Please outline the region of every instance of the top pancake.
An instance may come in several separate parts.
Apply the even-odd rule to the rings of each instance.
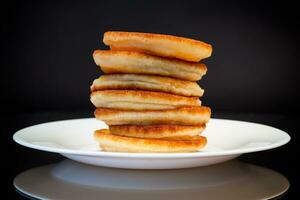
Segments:
[[[203,59],[211,56],[212,50],[212,45],[197,40],[169,35],[148,33],[130,32],[123,32],[111,31],[104,34],[103,42],[107,45],[113,50],[139,51],[147,54],[160,56],[164,57],[175,58],[188,61],[197,62]]]
[[[102,71],[106,73],[139,74],[145,74],[167,76],[171,77],[185,80],[194,81],[200,80],[202,76],[206,74],[207,69],[205,65],[201,63],[196,63],[183,61],[175,59],[171,59],[148,55],[143,53],[138,52],[126,51],[104,50],[94,50],[93,57],[96,64],[101,67]]]

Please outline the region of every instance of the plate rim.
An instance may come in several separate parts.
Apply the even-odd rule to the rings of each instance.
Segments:
[[[117,152],[91,151],[89,150],[75,150],[60,148],[52,147],[48,147],[30,143],[23,140],[18,136],[26,129],[41,125],[60,122],[66,122],[80,120],[95,120],[95,118],[77,118],[75,119],[60,120],[54,121],[46,122],[33,125],[23,128],[15,132],[12,138],[18,144],[30,148],[43,151],[62,154],[68,154],[86,156],[98,157],[131,158],[152,158],[156,159],[159,158],[192,158],[224,156],[235,155],[256,152],[273,149],[284,145],[288,143],[291,139],[290,135],[286,132],[280,129],[267,125],[259,123],[237,120],[226,119],[218,118],[212,118],[209,120],[218,121],[222,121],[243,123],[255,125],[263,126],[274,129],[282,134],[285,139],[279,142],[259,147],[251,147],[240,150],[236,149],[232,150],[228,150],[209,152],[203,152],[177,153],[139,153]]]

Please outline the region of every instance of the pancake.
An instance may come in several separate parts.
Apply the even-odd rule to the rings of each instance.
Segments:
[[[150,91],[132,90],[103,90],[101,91],[96,91],[91,93],[91,101],[96,107],[111,108],[120,109],[143,110],[173,109],[182,106],[200,106],[201,104],[200,100],[196,97],[186,97],[172,94],[157,92]]]
[[[111,31],[104,34],[103,42],[107,45],[113,50],[137,51],[153,55],[180,59],[188,61],[197,62],[203,59],[211,56],[212,51],[212,47],[211,45],[197,40],[180,37],[169,35],[157,34],[149,33],[127,32],[121,32]]]
[[[96,64],[101,67],[102,71],[109,74],[114,74],[118,73],[125,74],[145,74],[167,76],[171,77],[185,80],[194,81],[200,80],[202,76],[206,74],[207,69],[205,65],[201,63],[195,63],[177,60],[176,59],[160,58],[162,57],[151,56],[143,53],[126,51],[100,50],[94,50],[93,57]]]
[[[198,106],[191,106],[189,107],[182,107],[174,109],[162,110],[123,110],[117,109],[97,108],[94,113],[96,118],[103,121],[108,125],[158,125],[162,124],[185,125],[202,125],[209,121],[211,113],[210,107]]]
[[[108,75],[103,75],[93,81],[93,83],[91,87],[91,91],[102,90],[132,90],[141,90],[156,91],[170,93],[185,96],[194,96],[201,97],[203,94],[205,90],[201,89],[197,83],[189,81],[185,81],[177,79],[166,77],[150,75],[123,74],[110,74]]]
[[[165,153],[188,152],[195,152],[201,150],[205,146],[207,141],[205,137],[199,136],[193,140],[167,140],[147,139],[135,138],[119,136],[114,135],[109,133],[108,129],[96,130],[94,134],[94,139],[100,143],[100,147],[103,151],[116,152],[125,152],[148,153]]]
[[[205,128],[205,125],[195,126],[170,125],[150,125],[146,126],[128,125],[113,125],[108,127],[111,134],[122,136],[141,138],[163,139],[176,140],[188,140],[197,138],[200,134]]]

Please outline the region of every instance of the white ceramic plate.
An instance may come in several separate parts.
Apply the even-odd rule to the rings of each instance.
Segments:
[[[97,142],[94,141],[92,137],[94,130],[108,127],[104,123],[92,118],[87,119],[80,119],[51,122],[28,127],[18,131],[14,134],[13,139],[18,143],[24,146],[40,150],[59,153],[68,158],[76,161],[94,165],[120,168],[143,169],[168,169],[193,167],[210,165],[226,161],[234,158],[244,153],[260,151],[275,148],[284,145],[290,140],[290,136],[285,132],[275,128],[261,124],[238,121],[218,119],[211,119],[207,125],[207,129],[202,134],[208,138],[208,144],[202,151],[190,153],[128,153],[106,152],[101,151]]]

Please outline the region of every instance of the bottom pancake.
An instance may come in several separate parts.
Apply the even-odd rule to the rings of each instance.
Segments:
[[[205,137],[199,136],[192,140],[179,140],[149,139],[145,139],[129,137],[119,136],[111,134],[106,128],[101,130],[96,130],[94,134],[94,138],[100,143],[100,147],[103,151],[116,152],[124,152],[147,153],[168,153],[191,152],[195,152],[200,150],[206,145],[207,141]]]
[[[148,125],[144,126],[134,125],[110,125],[109,128],[110,133],[115,135],[131,137],[142,138],[162,139],[175,140],[189,140],[197,138],[200,134],[205,128],[205,125],[194,126],[174,125]]]

